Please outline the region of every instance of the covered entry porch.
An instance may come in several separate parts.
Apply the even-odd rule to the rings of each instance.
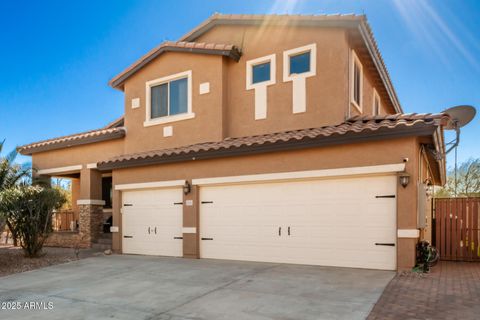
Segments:
[[[70,200],[68,205],[54,213],[52,220],[52,227],[54,231],[47,241],[47,246],[72,247],[86,248],[94,246],[103,249],[111,248],[111,236],[110,229],[112,218],[112,176],[111,172],[99,172],[93,164],[38,170],[35,173],[35,179],[40,182],[52,185],[52,182],[61,184],[69,192]]]

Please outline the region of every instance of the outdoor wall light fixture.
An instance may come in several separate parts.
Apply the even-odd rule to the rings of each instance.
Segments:
[[[183,186],[183,191],[185,195],[189,194],[191,191],[191,187],[190,183],[186,180],[184,185]]]
[[[403,188],[404,186],[404,188],[409,184],[410,176],[410,175],[406,173],[403,173],[399,175],[399,181]]]

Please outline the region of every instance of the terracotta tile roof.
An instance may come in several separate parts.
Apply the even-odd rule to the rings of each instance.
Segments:
[[[18,147],[17,151],[24,155],[30,155],[34,153],[64,148],[76,145],[79,145],[97,142],[115,139],[124,137],[126,132],[125,128],[123,126],[119,127],[104,128],[60,137],[41,141]]]
[[[376,66],[389,95],[394,105],[396,112],[402,113],[403,111],[382,56],[379,49],[372,30],[368,21],[366,15],[348,14],[330,14],[308,15],[288,15],[290,14],[278,15],[274,14],[270,15],[230,14],[225,14],[215,13],[202,23],[179,39],[182,41],[195,41],[198,37],[212,28],[216,25],[225,24],[237,24],[264,25],[273,24],[280,25],[290,23],[296,25],[336,27],[353,28],[357,28]]]
[[[412,129],[409,134],[421,134],[413,129],[422,129],[429,126],[430,133],[436,127],[443,125],[448,121],[448,116],[444,114],[395,114],[384,116],[359,116],[353,117],[338,125],[288,131],[260,135],[226,139],[222,141],[202,143],[187,146],[140,153],[119,156],[98,164],[99,169],[106,169],[170,162],[209,158],[215,154],[221,156],[238,149],[244,154],[251,152],[268,152],[276,145],[282,146],[286,149],[294,149],[301,146],[319,146],[323,143],[329,143],[336,138],[341,138],[339,143],[355,142],[354,135],[374,137],[377,132],[394,131],[394,129]]]
[[[119,127],[124,126],[124,115],[122,115],[122,116],[118,118],[106,125],[103,129],[107,129]]]
[[[179,42],[166,41],[150,51],[126,69],[109,81],[109,85],[115,88],[119,88],[126,79],[161,54],[165,52],[188,52],[208,54],[213,54],[226,56],[238,61],[240,57],[241,53],[234,45],[228,44],[204,43],[177,41]]]

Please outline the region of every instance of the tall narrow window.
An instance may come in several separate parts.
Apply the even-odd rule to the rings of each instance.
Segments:
[[[357,56],[352,49],[351,72],[351,102],[361,113],[362,109],[362,97],[363,75],[362,66]]]

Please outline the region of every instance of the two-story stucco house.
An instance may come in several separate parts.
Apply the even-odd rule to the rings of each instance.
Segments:
[[[70,245],[76,241],[87,247],[110,236],[113,250],[120,253],[277,262],[393,270],[412,267],[415,262],[415,246],[419,238],[430,238],[427,191],[429,185],[445,183],[445,169],[443,128],[450,120],[447,114],[404,114],[365,16],[349,15],[298,16],[228,15],[215,14],[176,42],[166,42],[152,50],[110,81],[110,85],[124,93],[124,116],[101,129],[29,144],[18,148],[23,155],[31,155],[38,179],[65,177],[72,179],[75,225],[70,232],[55,232],[51,244]],[[102,225],[111,219],[110,231]]]

